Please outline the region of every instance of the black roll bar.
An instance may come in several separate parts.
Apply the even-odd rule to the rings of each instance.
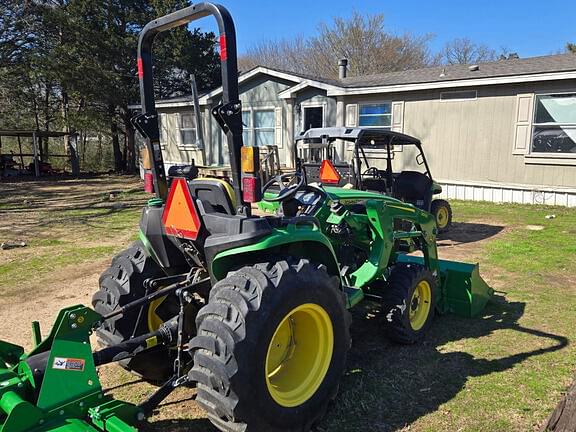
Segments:
[[[157,197],[166,200],[168,191],[159,139],[158,117],[155,106],[153,79],[152,44],[156,35],[162,32],[208,16],[213,16],[218,23],[223,92],[221,104],[214,108],[212,113],[226,134],[230,156],[233,187],[239,203],[238,214],[248,214],[250,209],[242,199],[240,164],[240,150],[242,146],[242,116],[241,103],[239,99],[237,59],[236,33],[233,20],[227,9],[220,5],[211,3],[198,3],[149,22],[140,33],[138,48],[138,68],[142,113],[133,119],[133,123],[146,138],[146,143],[152,159],[154,180]]]

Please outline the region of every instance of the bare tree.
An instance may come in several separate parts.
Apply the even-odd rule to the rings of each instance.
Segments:
[[[309,42],[300,35],[292,39],[283,39],[279,41],[273,41],[269,40],[260,42],[251,47],[244,55],[239,58],[239,70],[246,71],[258,65],[262,65],[295,72],[306,73],[306,59],[310,52]]]
[[[457,38],[445,44],[441,52],[442,56],[442,62],[448,64],[470,64],[482,62],[494,61],[498,59],[496,51],[487,46],[487,45],[474,43],[469,38]]]
[[[338,78],[337,61],[342,58],[349,59],[349,75],[356,76],[424,67],[433,62],[428,47],[431,36],[395,35],[388,33],[384,26],[384,18],[382,14],[362,15],[355,11],[350,18],[336,18],[329,24],[320,24],[317,35],[306,39],[301,37],[278,41],[266,41],[252,47],[240,60],[241,68],[245,70],[257,64],[303,73],[330,78]]]

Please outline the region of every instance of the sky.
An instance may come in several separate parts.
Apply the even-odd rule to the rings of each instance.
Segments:
[[[508,52],[515,52],[524,57],[553,54],[563,50],[568,41],[576,42],[576,0],[499,0],[464,0],[460,1],[446,0],[374,0],[354,1],[332,0],[300,0],[284,1],[217,0],[229,9],[236,23],[239,53],[262,40],[289,38],[299,35],[307,36],[315,34],[318,24],[322,22],[329,22],[336,16],[347,17],[355,10],[365,14],[384,13],[386,30],[396,34],[411,33],[415,35],[434,34],[430,47],[434,51],[439,51],[446,42],[455,38],[466,37],[477,43],[485,44],[499,52],[503,48]],[[202,29],[213,29],[205,20],[199,21]]]

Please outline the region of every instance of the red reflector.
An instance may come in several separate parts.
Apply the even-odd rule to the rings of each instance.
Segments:
[[[227,45],[226,36],[225,34],[221,34],[220,37],[220,57],[222,61],[226,61],[227,59]]]
[[[196,240],[201,224],[196,208],[185,179],[181,178],[177,178],[173,180],[164,211],[162,220],[167,234],[192,240]]]
[[[143,63],[142,58],[139,57],[137,60],[137,64],[138,76],[140,78],[144,76]]]
[[[329,160],[323,160],[320,169],[320,179],[322,183],[335,184],[339,183],[341,176]]]
[[[258,179],[254,177],[245,177],[242,179],[242,183],[243,201],[246,202],[253,203],[259,201],[259,190]]]

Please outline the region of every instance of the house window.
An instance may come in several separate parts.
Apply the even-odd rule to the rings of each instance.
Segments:
[[[381,103],[379,104],[363,104],[359,105],[358,126],[373,127],[390,128],[392,115],[391,110],[391,103]]]
[[[274,109],[255,109],[251,111],[243,111],[242,115],[244,128],[243,131],[243,140],[246,145],[253,146],[275,145],[275,113]]]
[[[251,146],[253,145],[253,140],[252,135],[253,137],[252,118],[252,111],[242,111],[243,134],[243,141],[244,145]]]
[[[275,119],[274,114],[274,110],[258,110],[254,112],[254,130],[256,146],[270,145],[274,145]]]
[[[475,100],[477,99],[477,90],[465,90],[461,91],[456,91],[440,92],[440,100],[444,101]]]
[[[182,146],[191,146],[196,145],[197,141],[196,135],[195,118],[193,112],[185,112],[180,114],[180,135],[181,139],[180,142]]]
[[[576,153],[576,94],[562,94],[536,95],[536,101],[533,131],[531,153],[563,154],[572,154]]]

